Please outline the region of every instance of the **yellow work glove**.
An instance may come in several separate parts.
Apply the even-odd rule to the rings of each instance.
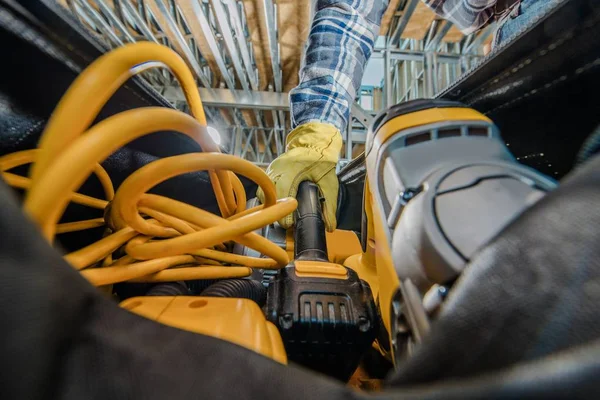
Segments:
[[[323,208],[323,214],[327,230],[331,232],[335,230],[337,224],[336,217],[338,191],[339,187],[337,175],[335,171],[342,145],[342,139],[340,131],[332,125],[318,122],[309,122],[294,129],[288,136],[286,142],[286,152],[271,163],[267,170],[268,175],[275,185],[278,198],[295,197],[300,183],[307,180],[315,183],[319,186],[321,195],[324,199]],[[293,215],[291,214],[279,221],[281,226],[287,229],[293,225]],[[256,196],[264,203],[264,195],[260,187]]]

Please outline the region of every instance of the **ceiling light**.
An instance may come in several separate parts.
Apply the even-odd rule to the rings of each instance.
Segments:
[[[208,125],[207,130],[208,133],[215,143],[215,144],[220,145],[221,143],[221,137],[218,131],[213,127],[209,126]]]

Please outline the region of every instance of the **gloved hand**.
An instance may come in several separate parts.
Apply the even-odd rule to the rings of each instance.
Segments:
[[[312,181],[319,186],[321,195],[324,199],[323,208],[323,214],[327,230],[331,232],[336,228],[337,223],[336,219],[337,201],[339,185],[337,176],[335,171],[342,145],[342,137],[340,131],[333,125],[317,122],[309,122],[295,128],[288,136],[286,142],[286,152],[273,161],[267,169],[267,173],[275,185],[278,198],[295,197],[300,183],[306,180]],[[291,214],[278,222],[286,229],[293,225],[293,215]],[[258,188],[257,197],[264,203],[264,193]]]

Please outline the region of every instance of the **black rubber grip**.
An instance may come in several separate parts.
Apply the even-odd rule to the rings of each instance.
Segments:
[[[325,232],[325,224],[323,219],[322,210],[318,186],[311,182],[305,181],[300,183],[297,195],[298,207],[294,213],[295,221],[295,231],[294,235],[295,243],[295,260],[328,261]]]

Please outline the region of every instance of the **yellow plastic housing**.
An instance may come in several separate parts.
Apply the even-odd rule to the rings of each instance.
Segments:
[[[335,279],[346,280],[347,278],[347,271],[342,265],[319,261],[295,261],[295,272],[298,277],[315,278]]]
[[[255,302],[245,299],[186,296],[158,296],[154,297],[136,297],[125,300],[119,306],[146,318],[177,328],[218,338],[241,346],[283,364],[287,364],[287,358],[281,337],[275,325],[267,321],[261,310]]]
[[[347,258],[355,254],[362,252],[361,244],[356,234],[352,231],[338,229],[333,232],[326,232],[327,249],[330,263],[343,264]]]
[[[369,150],[366,159],[367,178],[365,188],[365,211],[368,221],[367,244],[367,252],[358,256],[353,256],[346,261],[345,265],[356,270],[360,277],[370,284],[379,304],[384,327],[391,335],[391,310],[393,298],[399,287],[400,281],[395,268],[391,250],[391,233],[383,213],[380,202],[381,194],[377,191],[372,183],[377,181],[377,166],[379,153],[383,145],[389,140],[393,140],[400,133],[408,129],[444,122],[466,123],[470,121],[485,122],[491,123],[490,119],[475,110],[462,107],[434,108],[409,113],[395,117],[386,122],[373,133],[372,146]],[[375,270],[378,283],[373,282]]]

